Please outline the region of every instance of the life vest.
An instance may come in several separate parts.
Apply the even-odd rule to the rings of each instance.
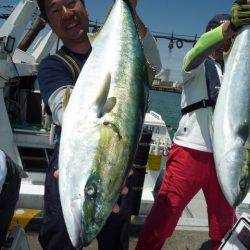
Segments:
[[[208,99],[203,99],[197,102],[187,106],[181,109],[182,116],[188,113],[189,113],[202,108],[212,107],[214,109],[217,99],[219,91],[221,84],[217,69],[216,70],[215,62],[212,58],[208,57],[205,61],[204,63],[205,67],[206,85],[207,87]]]
[[[72,52],[65,47],[64,46],[53,55],[55,56],[61,60],[66,66],[69,70],[71,72],[72,82],[73,83],[75,84],[78,77],[81,71],[81,64],[79,61]],[[45,106],[45,111],[48,115],[52,115],[51,111],[48,105]]]
[[[75,83],[80,73],[82,67],[80,66],[82,65],[72,52],[65,47],[64,46],[54,55],[56,56],[67,66],[71,73],[72,77],[72,82]]]

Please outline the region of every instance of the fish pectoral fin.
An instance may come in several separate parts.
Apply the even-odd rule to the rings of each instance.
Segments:
[[[99,33],[99,29],[97,32],[88,34],[88,37],[91,43],[92,45],[98,36],[100,32]]]
[[[122,138],[122,137],[118,126],[115,124],[108,121],[104,121],[103,125],[108,126],[116,133],[120,141]]]
[[[248,140],[245,145],[245,163],[244,163],[247,170],[248,168],[250,172],[250,143]]]
[[[98,118],[104,117],[103,116],[107,113],[108,113],[113,109],[116,104],[116,97],[110,97],[112,98],[108,98],[106,103],[104,105],[102,110],[100,110],[100,112],[98,114]]]
[[[241,123],[238,129],[238,133],[240,137],[244,142],[245,143],[246,143],[249,136],[250,126],[249,128],[249,123],[245,121],[244,123],[243,121],[242,125]]]
[[[107,102],[109,92],[111,83],[111,76],[110,72],[108,72],[104,79],[104,81],[102,85],[102,87],[95,101],[95,105],[97,109],[98,116],[102,111],[104,107]]]
[[[72,91],[72,90],[68,85],[67,87],[64,94],[63,101],[63,110],[65,111],[66,108],[68,104]]]

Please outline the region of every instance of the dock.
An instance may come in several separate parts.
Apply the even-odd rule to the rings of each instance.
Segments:
[[[155,85],[151,87],[151,90],[166,92],[170,92],[177,93],[181,94],[182,92],[182,88],[178,87],[173,87],[159,86]]]

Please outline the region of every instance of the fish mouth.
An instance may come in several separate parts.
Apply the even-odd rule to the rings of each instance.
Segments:
[[[79,248],[83,245],[82,235],[83,229],[81,218],[81,207],[82,201],[80,198],[76,198],[71,200],[70,205],[71,211],[67,212],[64,211],[64,217],[67,228],[68,234],[73,246]]]
[[[99,232],[101,228],[102,225],[98,224],[94,222],[88,225],[88,226],[83,224],[83,229],[84,227],[82,234],[82,243],[84,247],[90,246],[89,245]]]
[[[104,207],[103,207],[99,205],[99,206],[95,204],[94,206],[85,207],[84,213],[85,215],[83,218],[83,223],[82,221],[83,228],[82,235],[82,239],[84,247],[88,246],[92,241],[98,234],[101,230],[104,224],[105,224],[106,218],[104,210],[105,210]]]

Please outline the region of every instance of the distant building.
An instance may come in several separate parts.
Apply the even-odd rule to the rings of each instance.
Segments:
[[[176,82],[173,83],[173,87],[176,88],[181,88],[182,86],[182,84],[176,81]]]
[[[162,68],[160,72],[158,72],[160,73],[156,75],[154,80],[153,85],[159,85],[163,82],[167,82],[169,81],[170,73],[170,69],[166,69]]]

